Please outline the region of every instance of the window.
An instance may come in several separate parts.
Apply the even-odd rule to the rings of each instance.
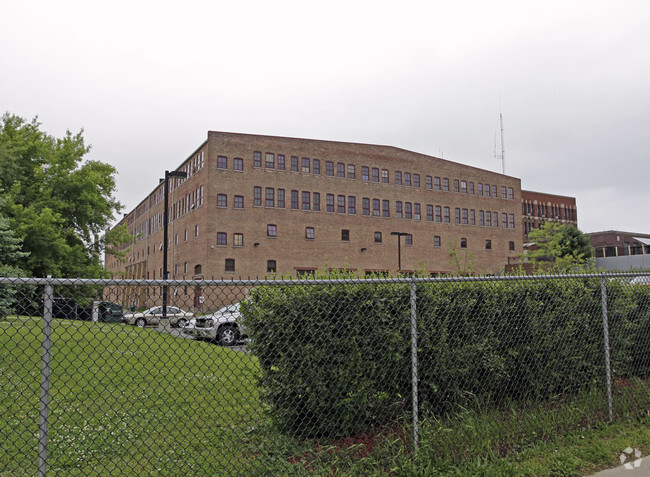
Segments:
[[[334,163],[331,161],[326,161],[326,175],[329,176],[334,176]]]
[[[508,222],[507,213],[502,213],[502,227],[504,228],[508,228]]]
[[[479,224],[480,226],[484,226],[485,225],[485,221],[484,212],[483,210],[479,210]]]
[[[234,158],[233,160],[234,170],[241,171],[243,171],[243,159],[241,158]]]
[[[426,177],[425,175],[425,183],[426,189],[430,190],[433,189],[433,180],[432,176],[427,175]]]
[[[296,190],[292,190],[291,193],[291,209],[295,210],[299,209],[299,198],[298,191]]]
[[[225,194],[218,194],[217,197],[217,207],[227,207],[227,195]]]
[[[355,179],[356,176],[355,165],[351,164],[348,164],[347,167],[347,175],[348,179]]]
[[[442,222],[442,207],[437,205],[435,207],[435,221],[439,223]]]
[[[434,180],[434,189],[438,191],[442,190],[441,189],[441,178],[439,177],[435,177]]]
[[[346,203],[345,196],[343,195],[338,195],[337,198],[337,213],[344,214],[345,214],[346,210]]]
[[[403,216],[403,205],[402,201],[396,201],[396,205],[395,208],[396,214],[395,214],[397,218],[402,218]]]
[[[235,272],[235,259],[231,258],[226,258],[225,261],[225,271],[228,272]]]
[[[198,238],[199,236],[199,226],[197,223],[195,226],[195,238]]]
[[[265,168],[268,169],[274,169],[275,167],[275,157],[273,153],[268,153],[268,151],[265,155]]]
[[[476,210],[472,209],[470,211],[470,225],[476,225],[476,216],[475,211]]]
[[[490,197],[490,185],[488,184],[484,184],[484,196],[486,197]]]
[[[377,243],[382,243],[382,232],[377,231],[375,232],[374,233],[374,242]]]
[[[467,182],[465,181],[461,181],[460,186],[461,193],[466,194],[467,194]]]
[[[329,212],[333,213],[334,211],[334,195],[332,194],[327,194],[326,197],[326,211]]]
[[[302,277],[314,277],[315,273],[315,269],[306,269],[302,268],[296,270],[297,276],[297,277],[301,278]]]
[[[439,236],[434,236],[434,247],[440,247],[441,245],[441,237]]]
[[[243,247],[244,243],[244,237],[242,233],[234,233],[233,236],[233,245],[236,247]]]
[[[217,232],[217,245],[227,245],[227,233],[223,232]]]
[[[186,229],[184,232],[184,241],[187,242],[188,240],[188,232]],[[155,250],[156,250],[154,246],[154,252],[155,254]]]
[[[188,262],[184,262],[184,273],[187,274],[188,270]],[[154,272],[154,279],[155,277],[155,270]]]
[[[370,214],[370,199],[368,198],[363,198],[362,201],[362,214],[365,216],[369,216]]]
[[[390,217],[390,209],[389,200],[382,200],[382,216],[385,217]]]
[[[310,173],[310,159],[305,157],[303,157],[302,160],[302,165],[301,169],[302,173]]]
[[[311,207],[310,192],[306,191],[302,191],[302,210],[311,210]]]
[[[450,217],[450,208],[448,207],[444,207],[444,221],[445,223],[449,223],[451,222]]]
[[[413,239],[412,234],[409,234],[405,235],[405,245],[413,245]]]
[[[386,169],[382,169],[382,183],[389,183],[389,171]]]
[[[467,248],[467,238],[461,238],[460,241],[460,248]]]
[[[345,164],[341,163],[337,163],[337,177],[341,178],[345,178]]]
[[[395,184],[398,185],[402,185],[402,172],[400,171],[395,171]]]
[[[455,179],[454,182],[454,192],[459,193],[460,191],[460,185],[459,180]]]
[[[277,192],[277,207],[280,208],[285,208],[285,190],[283,189],[278,189]]]
[[[418,174],[413,174],[413,187],[415,187],[419,188],[420,186],[420,175]]]
[[[409,187],[412,185],[411,178],[411,173],[407,172],[405,172],[404,175],[404,185]]]
[[[305,232],[305,238],[308,239],[314,239],[315,237],[314,228],[312,227],[306,227]]]
[[[348,196],[348,214],[352,215],[356,214],[356,197],[354,196]]]
[[[275,206],[275,190],[272,188],[266,188],[265,191],[265,207],[267,207],[271,208]]]
[[[313,195],[313,210],[316,211],[320,211],[320,193],[314,192]]]
[[[267,273],[275,273],[277,270],[277,264],[276,260],[267,260]]]
[[[464,208],[462,210],[462,224],[464,225],[468,225],[469,221],[469,214],[468,209]]]
[[[254,190],[254,206],[261,206],[262,204],[261,200],[262,188],[255,185]]]
[[[474,195],[475,191],[474,184],[474,182],[469,182],[469,193],[470,195]]]
[[[508,224],[509,228],[514,229],[515,227],[515,223],[514,214],[509,214],[508,217]]]
[[[227,162],[228,164],[228,160],[226,156],[221,156],[221,155],[217,157],[217,168],[220,169],[227,169],[228,167]]]
[[[341,240],[344,241],[349,241],[350,239],[350,231],[347,229],[342,229],[341,232]]]
[[[492,197],[496,198],[497,196],[497,187],[496,185],[492,185]]]
[[[404,211],[404,215],[406,219],[412,219],[412,203],[406,201]]]
[[[277,157],[277,169],[280,170],[285,170],[285,156],[281,154],[278,154]]]
[[[492,244],[490,239],[486,239],[485,242],[485,249],[487,250],[491,250],[492,248]]]
[[[433,221],[434,219],[434,210],[433,205],[428,205],[426,206],[427,214],[427,221]]]
[[[498,218],[498,214],[497,212],[493,212],[493,223],[494,227],[498,227],[499,225]]]
[[[421,204],[417,203],[415,203],[414,206],[414,220],[421,220]]]
[[[294,172],[298,172],[298,157],[296,156],[291,156],[291,171]]]
[[[369,167],[365,166],[362,166],[361,169],[361,177],[362,181],[369,181]]]
[[[372,181],[375,182],[379,182],[379,169],[377,168],[372,168]]]
[[[508,199],[513,200],[514,198],[514,189],[511,187],[509,187],[508,190]]]
[[[255,151],[254,154],[254,167],[261,167],[261,152],[257,151]]]
[[[510,241],[509,244],[509,251],[514,251],[515,249],[515,243],[514,241]]]
[[[313,165],[313,173],[318,175],[319,173],[320,175],[320,160],[318,159],[313,159],[312,163]]]
[[[443,178],[443,191],[448,192],[450,190],[449,187],[449,179],[447,178]]]
[[[274,224],[268,224],[267,227],[267,236],[272,237],[277,237],[277,226]]]
[[[372,215],[376,217],[380,217],[381,213],[380,207],[381,203],[380,199],[372,199]]]
[[[491,227],[492,225],[492,215],[490,211],[486,211],[485,217],[486,216],[485,224],[487,227]]]

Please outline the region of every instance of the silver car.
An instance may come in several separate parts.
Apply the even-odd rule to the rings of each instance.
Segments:
[[[148,325],[158,325],[161,317],[162,317],[162,306],[155,306],[141,312],[131,313],[124,314],[123,321],[128,324],[140,327],[144,327]],[[173,306],[167,306],[167,317],[171,326],[176,326],[184,328],[194,316],[194,314]]]
[[[204,339],[213,341],[223,346],[232,346],[236,344],[247,336],[245,327],[241,323],[240,303],[231,304],[226,306],[211,314],[197,317],[191,321],[188,327],[183,330],[184,333],[194,336],[197,339]]]

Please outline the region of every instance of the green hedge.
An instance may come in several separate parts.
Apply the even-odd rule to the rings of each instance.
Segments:
[[[296,435],[344,436],[390,420],[411,410],[410,284],[353,284],[343,285],[267,285],[252,289],[251,298],[242,308],[252,341],[250,347],[261,362],[260,390],[274,420],[282,431]],[[543,400],[575,392],[589,385],[605,383],[600,277],[593,279],[437,282],[417,284],[419,387],[420,407],[436,414],[447,413],[476,401]],[[612,365],[617,375],[649,376],[650,289],[612,284],[608,290]]]

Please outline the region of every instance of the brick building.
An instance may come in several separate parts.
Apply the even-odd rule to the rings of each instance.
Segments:
[[[572,197],[523,190],[521,191],[522,205],[522,218],[523,240],[527,242],[528,233],[533,229],[542,227],[545,222],[550,221],[563,224],[570,224],[577,227],[577,218],[576,199]]]
[[[608,230],[610,231],[604,231],[588,233],[597,258],[626,256],[650,254],[650,234],[624,232],[622,231]]]
[[[391,232],[401,232],[401,263],[403,272],[495,274],[522,252],[521,188],[520,179],[393,147],[315,140],[227,133],[210,131],[206,140],[175,170],[187,172],[187,179],[172,178],[169,183],[169,246],[168,267],[171,278],[261,277],[274,273],[296,277],[321,269],[348,269],[361,276],[374,272],[396,274],[398,266],[398,237]],[[159,186],[119,222],[127,225],[134,238],[124,260],[106,256],[106,267],[109,272],[133,278],[162,278],[163,186]]]

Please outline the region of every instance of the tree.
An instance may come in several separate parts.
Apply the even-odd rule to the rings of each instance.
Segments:
[[[83,161],[90,148],[84,144],[83,130],[76,134],[67,131],[63,138],[55,138],[41,131],[37,117],[30,122],[6,112],[0,122],[0,188],[4,201],[0,205],[0,213],[4,213],[15,236],[22,241],[22,251],[27,253],[18,260],[19,267],[35,276],[51,275],[96,277],[102,274],[97,244],[101,243],[101,235],[108,226],[114,215],[123,206],[114,198],[116,169],[112,166],[98,161]]]
[[[525,255],[530,261],[541,263],[552,263],[553,268],[562,271],[571,271],[578,267],[583,267],[588,265],[593,256],[593,251],[589,237],[574,226],[567,224],[559,224],[551,222],[545,222],[541,228],[532,230],[529,234],[529,240],[535,244],[536,249],[530,251]]]

